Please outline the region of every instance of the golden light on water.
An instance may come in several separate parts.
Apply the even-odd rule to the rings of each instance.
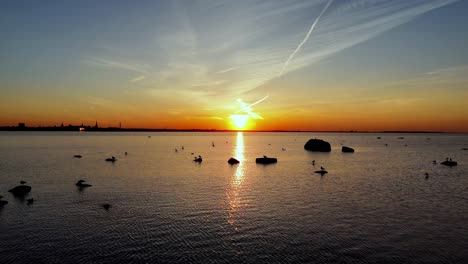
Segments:
[[[236,149],[235,147],[234,156],[235,158],[241,162],[237,165],[235,176],[235,181],[238,185],[241,184],[244,176],[244,167],[245,169],[244,162],[244,142],[243,133],[241,132],[237,132]]]
[[[234,226],[236,221],[236,217],[240,217],[238,216],[240,207],[242,207],[241,198],[242,184],[244,180],[245,176],[245,168],[244,161],[245,163],[244,152],[244,140],[242,132],[237,132],[236,146],[233,150],[233,157],[240,161],[240,163],[236,165],[234,174],[231,182],[230,187],[227,191],[227,195],[229,206],[229,211],[227,220],[229,224]]]

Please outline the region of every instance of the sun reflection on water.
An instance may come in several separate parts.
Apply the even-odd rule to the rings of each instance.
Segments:
[[[227,195],[229,206],[228,218],[227,220],[229,224],[233,226],[237,229],[236,225],[236,220],[239,216],[239,211],[242,206],[241,199],[241,194],[242,186],[245,176],[245,169],[244,146],[244,140],[242,132],[238,132],[237,135],[236,146],[233,150],[233,157],[234,157],[241,162],[235,166],[236,166],[231,182],[230,187],[227,191]]]

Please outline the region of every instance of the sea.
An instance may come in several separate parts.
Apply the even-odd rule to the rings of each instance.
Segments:
[[[468,263],[468,150],[468,134],[426,133],[362,133],[202,132],[0,132],[0,195],[9,203],[0,208],[0,263]],[[303,145],[312,138],[327,140],[333,148],[329,153],[308,152]],[[33,189],[26,197],[15,197],[8,190],[18,185],[23,181]],[[255,159],[264,156],[278,158],[277,164],[256,164]],[[458,162],[457,166],[450,167],[439,164],[448,158]],[[74,184],[81,178],[92,187],[80,188]],[[354,147],[355,153],[342,153],[341,146]],[[315,173],[321,166],[329,172],[325,176]],[[231,156],[241,162],[236,165],[227,164]],[[192,160],[199,155],[203,160],[200,164]],[[114,155],[116,162],[105,162]],[[106,211],[104,204],[111,205]]]

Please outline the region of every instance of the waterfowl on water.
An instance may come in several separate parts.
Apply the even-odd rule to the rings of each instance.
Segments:
[[[195,157],[193,161],[196,162],[201,163],[203,160],[201,156],[200,155],[197,157]]]
[[[117,159],[113,156],[110,158],[105,159],[105,161],[111,162],[115,162]]]

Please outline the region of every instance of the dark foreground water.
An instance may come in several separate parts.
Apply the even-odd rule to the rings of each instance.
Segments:
[[[289,263],[468,263],[468,151],[460,150],[468,146],[468,135],[431,134],[225,133],[40,133],[0,132],[0,195],[10,202],[0,210],[0,263]],[[332,143],[332,153],[311,153],[303,149],[304,142],[315,137],[324,139]],[[19,184],[20,179],[32,186],[32,191],[26,198],[34,198],[35,203],[29,206],[24,199],[14,198],[7,190]],[[255,158],[264,155],[278,157],[278,164],[264,166],[255,164]],[[443,161],[448,156],[459,162],[458,166],[450,168],[433,162]],[[74,184],[81,178],[94,185],[80,191]],[[340,153],[341,143],[356,148],[355,154]],[[330,173],[322,177],[313,172],[323,165]],[[239,165],[230,166],[227,161],[231,156],[242,160]],[[203,164],[192,163],[193,155],[203,155]],[[104,158],[116,155],[117,163],[104,162]],[[113,205],[108,211],[102,208],[103,202]],[[81,154],[83,158],[72,158],[76,154]]]

